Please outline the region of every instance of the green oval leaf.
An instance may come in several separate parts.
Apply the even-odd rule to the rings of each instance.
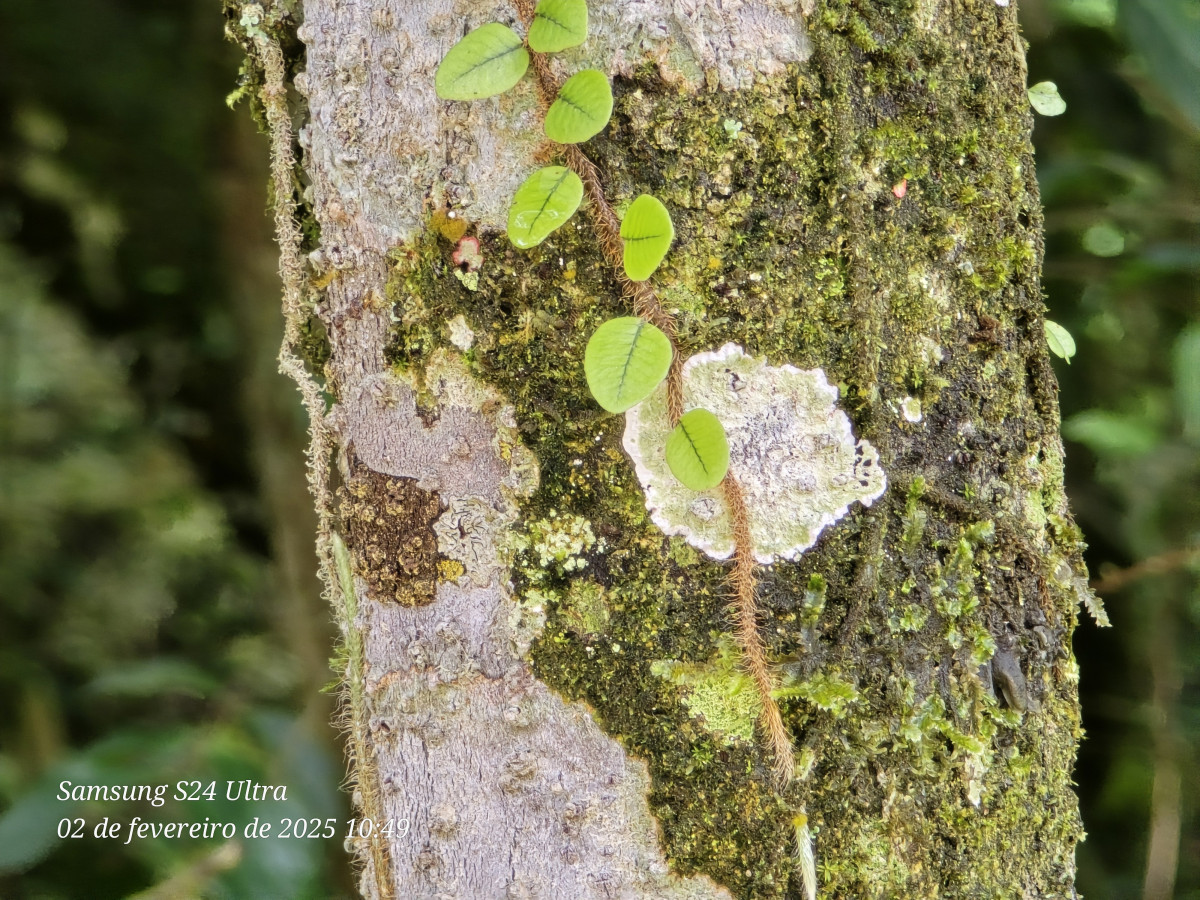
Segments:
[[[569,219],[579,207],[583,194],[583,181],[572,171],[564,167],[553,166],[540,169],[532,174],[516,192],[508,213],[508,234],[511,242],[518,248],[526,249],[537,245]]]
[[[472,100],[500,94],[514,86],[524,74],[529,64],[529,55],[520,37],[505,25],[490,23],[470,32],[452,47],[440,64],[435,75],[435,87],[438,98],[449,100]]]
[[[1157,426],[1144,415],[1129,415],[1102,409],[1089,409],[1076,414],[1064,421],[1062,428],[1063,436],[1086,445],[1099,457],[1128,457],[1144,455],[1162,445],[1163,437]]]
[[[1200,323],[1195,323],[1185,328],[1176,340],[1173,349],[1172,356],[1176,404],[1183,426],[1183,434],[1192,442],[1200,444]]]
[[[1100,222],[1090,226],[1082,235],[1081,244],[1086,251],[1100,257],[1109,258],[1121,255],[1125,251],[1125,234],[1111,222]]]
[[[1029,87],[1027,93],[1031,104],[1035,111],[1045,116],[1057,116],[1066,111],[1067,106],[1065,101],[1059,93],[1056,84],[1051,81],[1044,81]]]
[[[729,465],[729,447],[724,427],[714,414],[704,409],[693,409],[682,416],[666,443],[666,460],[673,474],[684,486],[697,491],[706,490],[717,486],[725,476]]]
[[[661,263],[669,249],[674,236],[674,228],[666,207],[656,198],[644,193],[632,202],[621,223],[620,235],[624,241],[624,268],[627,275],[632,281],[643,281],[649,278]]]
[[[558,97],[547,112],[544,124],[544,130],[547,137],[561,144],[573,144],[585,141],[599,133],[609,121],[613,106],[613,97],[607,77],[600,71],[587,68],[568,79],[560,89]]]
[[[541,0],[536,7],[533,20],[528,31],[529,48],[541,53],[553,53],[581,44],[586,40],[588,32],[588,12],[586,0]]]
[[[1076,354],[1076,346],[1072,335],[1062,326],[1057,323],[1047,319],[1044,323],[1044,329],[1050,351],[1055,355],[1063,359],[1069,364],[1071,359]]]
[[[584,367],[588,385],[597,402],[606,410],[617,413],[624,412],[648,397],[667,375],[673,356],[672,346],[666,335],[654,325],[638,317],[622,317],[603,323],[591,337],[585,350]]]

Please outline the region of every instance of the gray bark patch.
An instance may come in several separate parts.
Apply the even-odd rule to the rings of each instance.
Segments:
[[[394,861],[399,896],[415,898],[586,898],[649,897],[676,900],[730,897],[705,878],[678,880],[670,876],[656,845],[655,825],[642,799],[650,784],[644,765],[626,758],[618,744],[604,736],[581,704],[565,704],[520,666],[503,679],[473,678],[447,684],[425,677],[398,677],[381,689],[382,703],[397,713],[378,729],[380,769],[389,774],[383,790],[387,815],[409,823],[409,853]]]

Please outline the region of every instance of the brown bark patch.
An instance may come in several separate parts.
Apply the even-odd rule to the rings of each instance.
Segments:
[[[384,475],[354,461],[349,479],[337,492],[340,516],[357,573],[366,580],[371,598],[381,602],[394,602],[404,606],[418,606],[430,603],[435,599],[439,573],[438,544],[433,525],[443,508],[437,493],[419,488],[414,479]]]

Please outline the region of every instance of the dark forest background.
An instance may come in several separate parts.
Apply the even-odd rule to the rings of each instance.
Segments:
[[[5,0],[0,15],[0,896],[17,900],[212,897],[355,897],[340,838],[248,841],[141,840],[128,845],[58,838],[62,818],[245,821],[255,817],[349,818],[348,798],[337,790],[344,768],[327,685],[334,634],[313,573],[312,518],[302,470],[303,417],[298,397],[274,368],[281,326],[275,250],[266,213],[267,148],[244,106],[231,113],[224,100],[237,86],[239,55],[225,42],[216,0]],[[1062,116],[1038,116],[1034,135],[1046,222],[1045,292],[1049,316],[1073,333],[1079,351],[1069,365],[1058,359],[1070,499],[1090,544],[1087,559],[1114,626],[1102,631],[1085,618],[1076,636],[1086,733],[1076,774],[1088,838],[1078,851],[1079,890],[1091,900],[1200,900],[1200,753],[1200,24],[1200,4],[1190,0],[1021,0],[1031,83],[1052,80],[1068,105]],[[219,782],[214,802],[80,806],[56,800],[57,784],[171,783],[184,779]],[[222,785],[238,779],[288,786],[288,803],[227,803]]]

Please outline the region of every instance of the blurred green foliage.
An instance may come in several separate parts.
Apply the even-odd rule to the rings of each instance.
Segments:
[[[245,369],[222,249],[219,192],[230,172],[232,118],[221,102],[234,83],[238,60],[222,45],[220,11],[210,0],[155,4],[140,0],[11,0],[0,9],[0,470],[0,896],[11,898],[166,896],[330,898],[352,894],[340,842],[179,842],[151,840],[116,846],[57,838],[58,822],[73,815],[169,818],[146,804],[79,806],[54,800],[58,781],[104,784],[251,779],[290,787],[287,806],[169,803],[170,819],[244,822],[255,815],[346,818],[340,760],[329,732],[302,715],[311,682],[272,614],[271,529],[256,480],[238,379]],[[1079,349],[1069,367],[1057,360],[1068,450],[1068,487],[1115,627],[1102,632],[1085,621],[1076,636],[1087,730],[1077,774],[1089,838],[1079,851],[1079,890],[1093,900],[1146,897],[1147,855],[1178,815],[1173,897],[1200,899],[1200,829],[1196,804],[1200,737],[1200,596],[1195,549],[1200,539],[1200,5],[1189,0],[1024,0],[1020,11],[1030,45],[1029,84],[1052,80],[1068,106],[1062,115],[1036,120],[1035,140],[1046,215],[1046,290],[1049,315],[1072,333]]]
[[[1076,634],[1086,736],[1077,771],[1088,839],[1078,850],[1079,891],[1092,900],[1200,898],[1200,756],[1200,552],[1200,517],[1200,294],[1200,4],[1178,0],[1046,0],[1022,5],[1022,19],[1030,41],[1029,80],[1054,80],[1068,105],[1064,116],[1037,119],[1034,136],[1046,221],[1045,287],[1049,314],[1074,334],[1079,350],[1070,367],[1059,365],[1069,495],[1089,544],[1088,560],[1115,626],[1104,632],[1085,623]]]
[[[0,895],[6,898],[120,898],[150,890],[149,896],[324,898],[350,895],[340,825],[333,840],[93,840],[89,828],[99,819],[234,823],[240,829],[251,819],[348,817],[340,752],[325,711],[312,721],[311,682],[272,611],[278,594],[238,381],[245,373],[222,255],[221,179],[228,178],[234,120],[223,103],[238,62],[223,40],[220,9],[207,1],[164,5],[111,0],[83,3],[6,3],[0,13],[0,354]],[[215,800],[194,802],[76,803],[57,799],[62,780],[84,785],[167,784],[170,799],[178,781],[217,782]],[[227,780],[287,786],[287,802],[232,803],[224,798]],[[86,839],[60,840],[60,822],[83,815],[90,824]]]

